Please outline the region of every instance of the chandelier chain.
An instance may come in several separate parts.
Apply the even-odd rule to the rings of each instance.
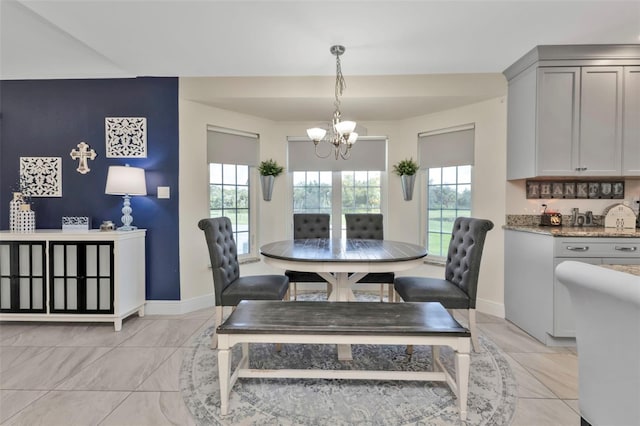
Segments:
[[[343,93],[344,89],[346,89],[346,82],[342,73],[340,57],[339,55],[336,55],[336,72],[335,95],[335,100],[334,104],[336,108],[336,112],[340,113],[339,112],[339,107],[341,102],[339,98]]]

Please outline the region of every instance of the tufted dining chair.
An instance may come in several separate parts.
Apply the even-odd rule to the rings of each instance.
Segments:
[[[384,240],[383,221],[383,214],[345,214],[346,228],[346,237],[349,239],[367,239]],[[363,284],[380,284],[380,301],[383,301],[384,295],[384,285],[388,283],[388,301],[392,303],[394,292],[394,282],[395,274],[392,272],[378,272],[374,273],[369,273],[357,282]]]
[[[468,309],[468,321],[474,350],[478,352],[479,348],[476,326],[476,298],[481,259],[486,235],[494,226],[490,220],[464,217],[459,217],[454,221],[446,262],[444,279],[425,277],[404,276],[395,278],[394,289],[405,302],[439,302],[447,309]]]
[[[297,213],[293,215],[294,223],[293,239],[307,239],[330,238],[330,215],[325,213]],[[291,293],[294,300],[297,300],[297,283],[322,283],[327,282],[321,276],[313,272],[286,270],[285,275],[289,278],[291,289]],[[329,292],[328,283],[327,285],[327,295]]]
[[[289,279],[283,275],[258,275],[241,277],[236,246],[233,236],[231,221],[226,217],[201,219],[197,225],[204,233],[208,248],[212,270],[214,287],[215,305],[214,328],[222,323],[223,315],[223,308],[229,306],[234,307],[242,300],[281,300],[288,295]],[[212,348],[217,348],[217,333],[212,336]]]

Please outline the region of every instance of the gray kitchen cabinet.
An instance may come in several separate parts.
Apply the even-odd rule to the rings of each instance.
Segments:
[[[626,176],[640,176],[640,66],[630,67],[624,68],[624,79],[625,91],[623,111],[622,152],[623,150],[623,174]]]
[[[536,150],[537,166],[533,172],[538,175],[553,176],[569,176],[575,174],[579,165],[580,144],[579,131],[580,91],[581,69],[577,67],[546,67],[537,69],[537,107]]]
[[[623,67],[599,67],[583,67],[581,71],[580,132],[577,174],[583,176],[617,176],[622,174],[622,129]]]
[[[638,65],[640,61],[640,46],[538,46],[503,72],[508,80],[507,165],[507,180],[552,176],[588,177],[593,176],[640,176],[640,165],[639,112]]]
[[[573,311],[568,291],[555,277],[555,268],[559,263],[569,260],[595,264],[640,264],[640,238],[608,237],[555,237],[549,234],[517,231],[506,229],[505,234],[505,315],[507,319],[546,345],[563,345],[572,343],[575,336],[575,324]]]

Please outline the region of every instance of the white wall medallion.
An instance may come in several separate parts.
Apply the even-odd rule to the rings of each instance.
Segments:
[[[90,169],[88,166],[88,160],[94,160],[97,155],[94,150],[90,148],[88,144],[84,142],[80,142],[77,146],[78,149],[73,149],[70,153],[71,158],[74,160],[79,160],[78,168],[75,170],[84,175],[90,171]]]
[[[111,158],[129,158],[134,157],[147,158],[147,127],[146,118],[142,117],[106,117],[105,122],[106,148],[106,157]]]
[[[25,195],[33,197],[62,197],[62,157],[20,157],[20,176],[21,182],[24,182],[24,191]]]

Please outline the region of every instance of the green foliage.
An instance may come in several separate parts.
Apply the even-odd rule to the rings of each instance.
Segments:
[[[270,159],[261,162],[259,166],[259,172],[261,176],[273,176],[275,177],[279,175],[284,171],[283,167],[278,165],[276,161],[272,159]]]
[[[412,175],[416,174],[417,170],[419,169],[419,165],[411,158],[410,159],[406,159],[399,162],[393,166],[393,172],[399,176],[406,175]]]

